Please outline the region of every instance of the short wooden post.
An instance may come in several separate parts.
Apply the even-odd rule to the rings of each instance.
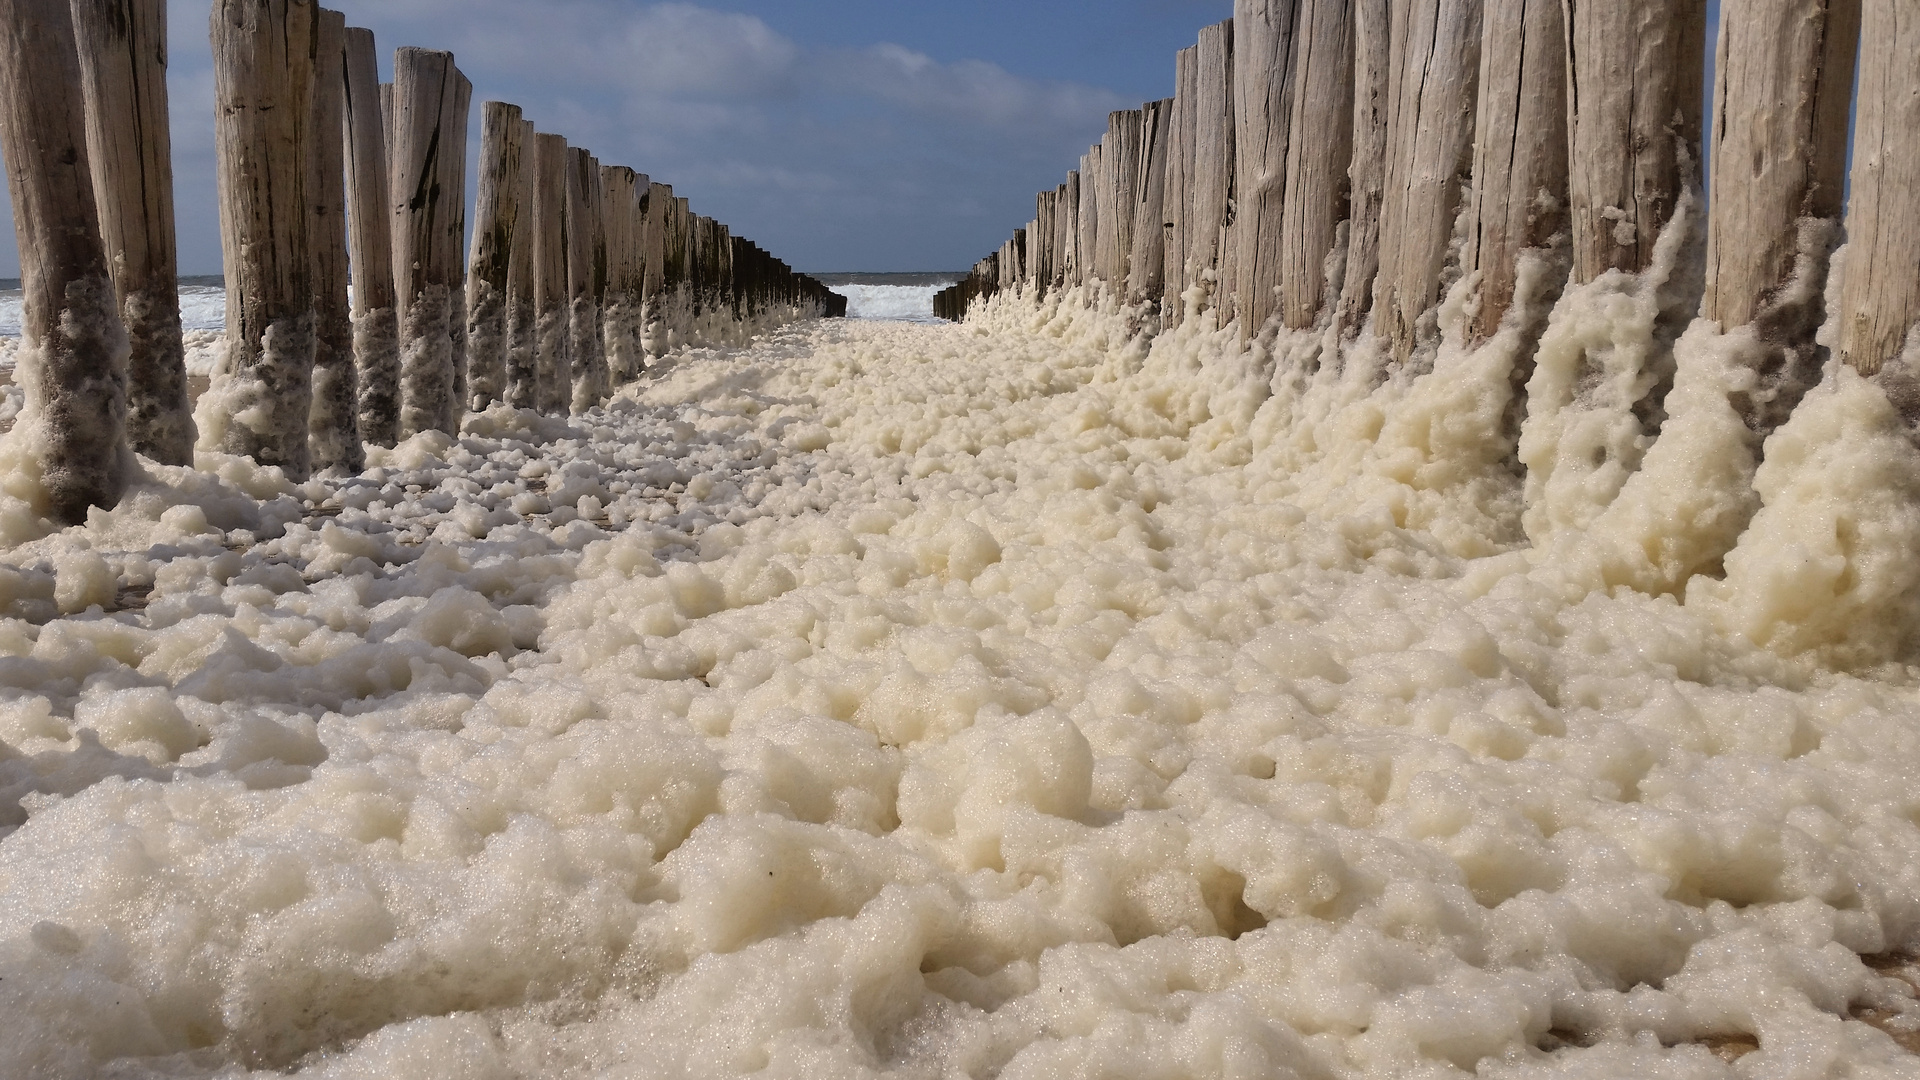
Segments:
[[[1656,243],[1670,221],[1684,188],[1698,176],[1706,3],[1702,0],[1572,0],[1566,5],[1569,63],[1570,218],[1574,282],[1587,284],[1611,269],[1637,273],[1650,266]]]
[[[443,158],[454,144],[453,126],[465,120],[454,116],[458,77],[451,53],[408,47],[396,51],[390,196],[396,216],[395,257],[401,316],[401,386],[400,435],[403,439],[430,430],[446,430],[453,389],[451,318],[452,267],[448,265],[447,231],[458,215]]]
[[[1920,54],[1920,14],[1912,0],[1865,0],[1861,35],[1859,97],[1848,227],[1849,246],[1842,302],[1840,355],[1863,374],[1872,375],[1901,352],[1920,322],[1920,188],[1920,99],[1912,80],[1912,59]]]
[[[20,424],[36,455],[46,512],[64,525],[85,524],[90,507],[114,508],[127,487],[133,462],[125,444],[127,346],[100,232],[88,151],[83,82],[72,19],[65,0],[0,0],[0,153],[5,157],[21,266],[24,344],[16,373],[27,400]]]
[[[519,162],[516,175],[510,178],[516,189],[516,210],[508,272],[506,311],[506,339],[504,400],[514,408],[528,409],[537,408],[538,368],[538,322],[535,304],[534,265],[542,243],[533,230],[534,205],[535,125],[523,119],[516,124]]]
[[[389,196],[387,128],[382,107],[383,87],[378,80],[375,38],[369,29],[349,27],[345,33],[345,125],[350,267],[352,282],[353,344],[358,380],[358,417],[360,438],[367,443],[389,447],[397,440],[399,420],[399,356],[397,309],[392,257],[392,211]]]
[[[1486,0],[1473,171],[1472,215],[1462,269],[1479,272],[1478,304],[1467,333],[1472,344],[1484,342],[1497,331],[1515,299],[1520,252],[1547,247],[1566,232],[1568,217],[1567,63],[1565,25],[1560,0]],[[1542,286],[1556,293],[1565,279],[1564,272]]]
[[[532,263],[536,320],[538,380],[536,397],[539,411],[549,414],[566,414],[571,395],[572,375],[568,281],[567,186],[569,149],[563,136],[542,133],[535,136]]]
[[[294,481],[307,480],[310,464],[308,433],[315,338],[313,282],[306,181],[313,71],[315,6],[310,0],[215,0],[210,17],[216,100],[216,138],[226,290],[228,360],[211,387],[211,439],[218,448],[280,468]]]
[[[1448,250],[1460,204],[1461,185],[1472,151],[1481,28],[1482,0],[1411,0],[1403,52],[1397,59],[1389,110],[1388,160],[1382,212],[1380,272],[1375,291],[1375,324],[1390,343],[1395,361],[1406,362],[1418,341],[1431,332]]]
[[[1187,264],[1194,172],[1195,134],[1195,105],[1198,77],[1198,46],[1189,46],[1176,53],[1176,90],[1169,134],[1167,185],[1164,201],[1164,219],[1167,232],[1164,256],[1164,293],[1161,305],[1163,322],[1169,327],[1178,325],[1184,317],[1183,295],[1188,286]]]
[[[1328,302],[1326,261],[1335,246],[1339,224],[1350,215],[1349,188],[1354,102],[1353,59],[1354,0],[1299,0],[1299,30],[1294,37],[1292,113],[1289,129],[1280,254],[1280,309],[1285,325],[1296,330],[1313,326]]]
[[[1784,422],[1805,391],[1819,380],[1821,356],[1812,339],[1822,319],[1828,237],[1803,224],[1840,217],[1849,103],[1859,22],[1858,0],[1735,0],[1722,6],[1717,52],[1710,213],[1703,315],[1728,330],[1755,322],[1772,355],[1760,362],[1761,380],[1740,404],[1751,426],[1764,433]]]
[[[1165,218],[1165,196],[1170,154],[1170,129],[1173,106],[1172,98],[1145,103],[1141,112],[1140,142],[1130,210],[1133,217],[1127,279],[1128,301],[1133,304],[1152,303],[1156,305],[1163,299],[1166,237]]]
[[[1393,5],[1387,0],[1354,0],[1354,93],[1349,180],[1349,206],[1346,266],[1335,319],[1344,335],[1356,333],[1371,312],[1379,263],[1380,231],[1386,169],[1390,88]]]
[[[1195,103],[1195,144],[1191,218],[1187,244],[1189,281],[1212,280],[1210,304],[1231,314],[1232,276],[1224,261],[1225,235],[1231,224],[1236,169],[1233,58],[1233,21],[1228,20],[1202,29],[1198,37]]]
[[[567,277],[569,301],[569,346],[572,362],[571,412],[581,415],[598,403],[605,383],[605,357],[599,305],[599,268],[596,264],[596,243],[598,238],[599,164],[586,149],[574,147],[567,154],[566,197]]]
[[[127,364],[127,439],[134,450],[166,465],[191,465],[195,434],[188,397],[177,283],[174,204],[167,88],[167,28],[165,0],[74,0],[71,6],[87,103],[88,150],[102,235],[130,348]]]
[[[354,327],[350,302],[345,175],[345,15],[322,7],[317,11],[307,182],[315,319],[315,345],[308,433],[313,470],[336,475],[357,475],[364,466],[364,449],[357,422],[357,379],[354,356]]]
[[[1236,129],[1234,244],[1237,258],[1232,268],[1242,341],[1254,335],[1278,309],[1290,126],[1294,113],[1295,63],[1300,60],[1294,39],[1299,13],[1299,0],[1236,0],[1234,14],[1234,113]],[[1317,147],[1315,152],[1326,155],[1328,148]]]
[[[472,248],[467,278],[467,322],[469,389],[477,410],[505,397],[507,374],[509,283],[521,212],[525,122],[519,106],[491,100],[482,105],[482,131]]]

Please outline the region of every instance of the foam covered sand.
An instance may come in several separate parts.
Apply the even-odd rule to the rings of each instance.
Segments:
[[[1622,477],[1559,485],[1538,526],[1496,446],[1514,350],[1444,351],[1428,371],[1387,378],[1363,352],[1302,371],[1237,341],[1201,315],[1148,345],[1075,297],[1038,304],[1002,297],[967,324],[811,323],[738,348],[681,352],[594,413],[567,421],[495,409],[454,440],[432,433],[370,456],[364,478],[296,486],[240,460],[202,453],[199,471],[153,467],[120,509],[50,536],[5,445],[0,521],[0,1076],[428,1078],[762,1076],[1040,1077],[1845,1077],[1920,1073],[1886,1030],[1915,1031],[1912,988],[1866,963],[1920,937],[1920,717],[1904,628],[1913,619],[1914,453],[1877,388],[1841,372],[1813,393],[1733,499],[1753,516],[1716,575],[1637,590],[1630,577],[1672,515],[1656,484],[1625,513]],[[1705,362],[1673,407],[1707,418],[1658,465],[1706,504],[1729,479],[1686,446],[1715,446],[1712,382],[1732,369]],[[1559,428],[1530,421],[1530,453],[1550,459]],[[1704,336],[1686,362],[1739,348]]]

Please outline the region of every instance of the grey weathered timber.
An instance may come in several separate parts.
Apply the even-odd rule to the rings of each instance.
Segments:
[[[1481,0],[1410,0],[1404,36],[1396,26],[1394,37],[1407,43],[1395,56],[1395,74],[1390,80],[1388,156],[1381,217],[1380,270],[1375,289],[1376,330],[1389,341],[1394,359],[1404,362],[1427,332],[1440,294],[1443,271],[1459,205],[1463,177],[1470,165],[1481,32]]]
[[[1064,189],[1065,194],[1060,220],[1060,226],[1063,232],[1063,251],[1062,284],[1069,288],[1081,283],[1083,259],[1081,246],[1082,186],[1080,170],[1069,171]]]
[[[569,148],[563,136],[543,133],[535,137],[533,204],[533,276],[536,317],[538,378],[537,409],[548,414],[565,414],[570,400],[572,379],[568,290],[567,184]]]
[[[1098,279],[1099,217],[1101,174],[1100,167],[1101,147],[1097,143],[1081,158],[1078,236],[1078,258],[1076,283],[1084,284]],[[999,278],[999,264],[995,263],[995,279]]]
[[[1156,305],[1163,299],[1166,237],[1165,218],[1165,196],[1169,157],[1172,98],[1144,104],[1141,112],[1140,149],[1138,154],[1133,198],[1129,210],[1133,217],[1127,279],[1129,303],[1137,304],[1150,302]]]
[[[1863,374],[1872,375],[1898,354],[1920,320],[1920,188],[1920,93],[1915,92],[1912,62],[1920,53],[1920,5],[1913,0],[1865,0],[1862,18],[1858,107],[1850,203],[1847,217],[1849,244],[1842,301],[1840,347],[1841,358]],[[1914,402],[1902,402],[1912,423]]]
[[[669,296],[666,269],[666,233],[668,212],[674,200],[671,186],[650,182],[643,204],[642,256],[644,268],[643,289],[643,345],[649,362],[666,354],[670,349],[667,313]]]
[[[1480,274],[1477,308],[1467,334],[1474,344],[1492,337],[1514,302],[1519,258],[1523,249],[1544,249],[1566,230],[1568,197],[1567,69],[1565,24],[1560,0],[1486,0],[1474,158],[1472,216],[1462,266]]]
[[[639,202],[649,180],[624,166],[602,166],[601,173],[603,193],[602,219],[606,241],[606,301],[602,312],[609,379],[614,387],[637,379],[644,365],[643,324],[644,262],[640,237],[644,226]]]
[[[1198,47],[1190,46],[1176,53],[1176,90],[1169,134],[1167,185],[1164,201],[1164,223],[1167,231],[1164,258],[1164,294],[1162,302],[1163,321],[1169,326],[1178,325],[1184,314],[1183,295],[1188,286],[1187,265],[1193,182],[1195,139],[1195,103],[1198,75]]]
[[[458,213],[446,184],[448,174],[442,159],[452,145],[457,76],[451,53],[408,47],[396,51],[390,196],[394,207],[396,280],[400,305],[401,379],[400,438],[407,438],[429,430],[445,430],[453,391],[451,328],[452,267],[448,264],[447,231]]]
[[[1292,113],[1289,129],[1280,254],[1280,310],[1288,328],[1312,327],[1328,302],[1326,260],[1336,244],[1339,223],[1349,216],[1348,173],[1351,157],[1354,94],[1353,65],[1354,0],[1299,0],[1299,28],[1294,38]]]
[[[1822,354],[1813,337],[1824,316],[1823,297],[1832,224],[1841,215],[1848,109],[1859,23],[1858,0],[1743,0],[1723,6],[1717,48],[1710,211],[1702,315],[1728,330],[1754,323],[1769,355],[1758,359],[1756,386],[1736,395],[1736,405],[1754,431],[1767,432],[1784,422],[1805,392],[1819,380]]]
[[[534,288],[534,260],[541,243],[533,231],[535,125],[523,119],[516,124],[519,162],[516,174],[509,178],[516,188],[516,209],[508,272],[505,326],[506,342],[503,399],[514,408],[534,409],[537,404],[538,369],[538,338]]]
[[[491,100],[482,105],[482,136],[476,194],[475,221],[467,279],[467,326],[469,389],[476,410],[506,398],[507,374],[509,281],[521,209],[525,123],[519,106]]]
[[[308,153],[307,200],[315,314],[315,341],[308,432],[312,468],[321,473],[353,475],[364,468],[364,450],[357,423],[357,381],[354,354],[354,326],[350,303],[345,174],[345,15],[320,7],[316,17],[314,73]]]
[[[125,443],[127,346],[99,227],[87,145],[86,109],[72,18],[64,0],[0,0],[0,152],[5,158],[21,267],[24,347],[15,374],[27,398],[20,422],[38,460],[46,513],[64,525],[85,524],[90,507],[110,509],[119,503],[128,483],[132,462]]]
[[[569,148],[566,179],[567,253],[570,349],[573,360],[573,382],[571,390],[571,412],[581,415],[598,403],[605,390],[605,360],[600,304],[600,275],[596,257],[599,228],[599,164],[585,148]]]
[[[1101,276],[1116,294],[1124,297],[1128,280],[1133,237],[1134,205],[1138,197],[1143,145],[1143,109],[1110,112],[1108,132],[1103,142],[1101,169],[1103,179],[1100,229]]]
[[[1236,130],[1234,245],[1237,259],[1232,267],[1242,341],[1254,336],[1278,308],[1290,125],[1294,114],[1295,62],[1300,59],[1294,41],[1300,0],[1236,0],[1234,12],[1234,115]]]
[[[1349,207],[1346,264],[1336,320],[1344,334],[1356,333],[1371,311],[1379,263],[1380,225],[1386,169],[1393,7],[1389,0],[1354,0],[1354,95],[1349,182]]]
[[[1054,212],[1052,191],[1044,191],[1037,194],[1035,202],[1036,211],[1033,234],[1036,238],[1033,274],[1036,283],[1043,290],[1050,286],[1053,263]]]
[[[1077,231],[1077,210],[1069,199],[1068,186],[1064,183],[1057,186],[1054,192],[1054,233],[1052,244],[1054,255],[1054,264],[1051,284],[1057,288],[1066,288],[1069,284],[1069,268]]]
[[[1233,222],[1235,147],[1233,54],[1233,22],[1229,20],[1201,29],[1198,40],[1194,115],[1195,141],[1191,213],[1187,245],[1188,281],[1212,280],[1209,303],[1231,315],[1232,284],[1222,272],[1226,233]]]
[[[369,29],[350,27],[345,31],[345,130],[350,262],[354,329],[353,350],[357,369],[359,434],[364,443],[390,447],[397,439],[399,416],[399,363],[397,311],[392,256],[392,215],[389,192],[386,122],[382,107],[383,87],[379,82],[374,34]]]
[[[1570,51],[1567,125],[1571,156],[1569,182],[1573,281],[1586,284],[1611,269],[1639,273],[1651,264],[1656,243],[1672,217],[1682,192],[1698,176],[1706,0],[1566,0],[1563,11]]]
[[[210,16],[216,99],[216,140],[226,292],[228,362],[213,378],[210,434],[219,448],[282,469],[291,480],[305,481],[310,465],[308,434],[315,327],[306,185],[316,6],[309,0],[215,0]]]
[[[454,435],[459,433],[461,420],[470,405],[468,387],[467,301],[465,283],[466,167],[473,84],[456,67],[449,127],[450,145],[440,157],[444,189],[453,212],[441,234],[448,277],[451,392],[447,396],[440,429]]]
[[[73,0],[71,6],[86,97],[88,151],[101,230],[128,339],[126,434],[132,449],[166,465],[191,465],[195,435],[188,395],[177,285],[173,188],[166,71],[168,56],[165,0]]]

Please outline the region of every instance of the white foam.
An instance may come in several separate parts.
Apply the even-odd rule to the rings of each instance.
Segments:
[[[831,286],[832,291],[848,298],[847,317],[853,319],[931,323],[939,321],[933,314],[933,297],[947,285],[915,286],[850,284]]]

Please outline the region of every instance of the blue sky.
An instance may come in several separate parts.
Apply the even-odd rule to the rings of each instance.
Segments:
[[[564,134],[609,164],[626,164],[672,185],[695,206],[802,269],[897,271],[965,268],[1033,214],[1033,193],[1058,182],[1105,129],[1107,112],[1172,93],[1175,50],[1192,42],[1200,27],[1231,15],[1232,0],[992,0],[939,4],[915,0],[639,2],[604,0],[339,0],[350,23],[374,29],[389,78],[391,50],[404,44],[451,50],[476,87],[472,145],[478,147],[478,102],[492,98],[518,103],[541,130]],[[220,259],[213,156],[213,97],[204,0],[172,0],[170,85],[182,274],[218,274]],[[18,275],[11,229],[0,229],[0,276]]]

